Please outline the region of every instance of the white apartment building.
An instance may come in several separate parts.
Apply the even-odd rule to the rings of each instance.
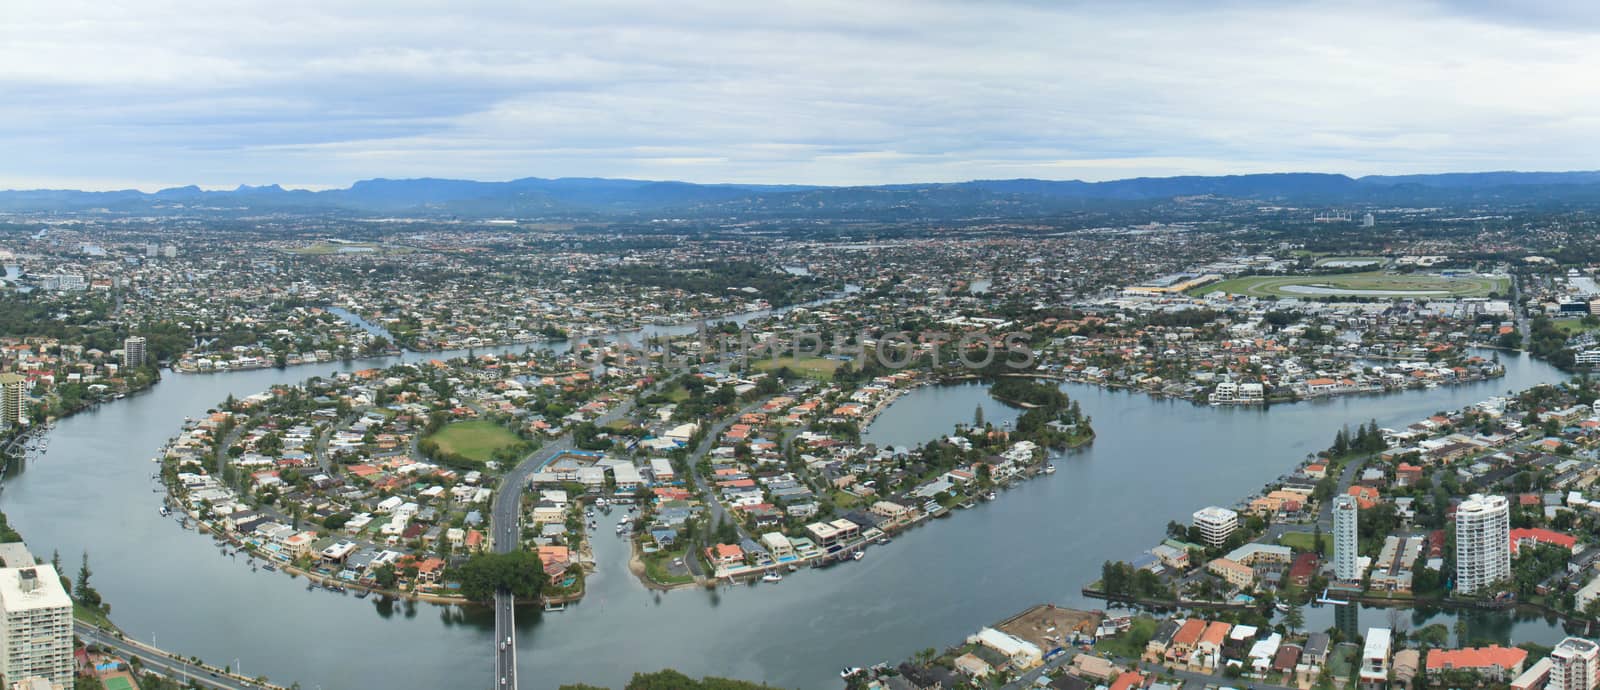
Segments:
[[[1193,525],[1199,529],[1204,543],[1210,546],[1217,547],[1224,545],[1228,538],[1238,527],[1238,514],[1232,510],[1215,506],[1209,506],[1193,513]]]
[[[1546,690],[1592,690],[1596,687],[1597,672],[1600,668],[1600,646],[1592,641],[1576,637],[1567,637],[1558,644],[1551,653],[1550,659],[1552,666]]]
[[[1335,579],[1342,581],[1356,581],[1361,579],[1358,548],[1358,523],[1359,505],[1354,496],[1340,495],[1335,498],[1333,508],[1333,562]]]
[[[1457,567],[1456,592],[1466,594],[1481,592],[1495,583],[1511,577],[1511,566],[1509,528],[1509,505],[1504,496],[1488,496],[1474,494],[1459,505],[1456,514],[1456,535]]]
[[[8,679],[47,678],[57,690],[71,689],[74,685],[73,626],[72,602],[61,584],[59,576],[51,565],[44,564],[23,568],[0,568],[0,616],[4,617],[0,629],[0,674]]]

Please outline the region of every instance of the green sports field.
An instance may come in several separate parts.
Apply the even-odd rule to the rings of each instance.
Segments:
[[[453,423],[445,426],[428,438],[438,444],[441,451],[452,453],[471,460],[481,462],[489,460],[497,449],[518,443],[520,439],[515,433],[494,422],[479,420]]]
[[[845,363],[841,360],[818,357],[781,357],[776,359],[762,358],[753,361],[753,367],[759,371],[770,372],[786,367],[798,375],[814,379],[827,380],[831,379],[836,371]]]
[[[1245,276],[1207,285],[1192,291],[1196,296],[1220,291],[1230,294],[1258,297],[1367,297],[1384,298],[1407,297],[1487,297],[1491,292],[1504,293],[1509,287],[1507,279],[1473,276],[1449,277],[1433,274],[1395,274],[1375,272],[1314,276]]]

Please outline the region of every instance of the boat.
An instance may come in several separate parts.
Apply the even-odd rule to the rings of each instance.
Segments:
[[[270,563],[268,563],[261,566],[266,570],[270,572],[277,572],[277,567]]]
[[[891,543],[891,539],[887,536],[883,536],[874,541],[878,545],[887,545]]]
[[[1044,473],[1048,475],[1051,474],[1055,474],[1056,468],[1053,464],[1047,463],[1043,469]]]
[[[762,582],[774,583],[782,581],[783,577],[782,575],[774,571],[769,571],[760,578]]]
[[[864,559],[865,555],[865,552],[861,550],[857,550],[850,556],[855,560],[859,561]]]
[[[792,573],[798,571],[799,567],[794,563],[790,563],[787,567],[788,571]]]
[[[847,680],[863,672],[863,670],[859,667],[844,667],[840,673],[840,677]]]
[[[985,500],[990,501],[996,500],[997,496],[996,492],[991,490],[985,494]]]
[[[364,589],[358,589],[354,596],[359,599],[364,599],[370,594],[370,590]]]
[[[1279,602],[1274,605],[1277,611],[1282,612],[1287,612],[1290,608],[1288,604]]]
[[[164,517],[170,516],[171,512],[170,508],[164,505],[159,508],[159,514]]]

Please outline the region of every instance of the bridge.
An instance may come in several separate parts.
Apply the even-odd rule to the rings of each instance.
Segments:
[[[494,497],[491,509],[492,544],[494,553],[509,553],[520,545],[521,496],[532,474],[561,454],[573,448],[571,436],[567,433],[526,457],[503,477],[501,488]],[[510,592],[501,588],[494,597],[496,665],[496,689],[517,690],[516,644],[514,616],[515,596]]]
[[[527,456],[503,476],[500,487],[493,499],[490,517],[493,551],[497,553],[508,553],[520,546],[521,497],[532,475],[562,454],[575,448],[569,431]],[[517,690],[517,674],[515,622],[515,595],[503,589],[496,592],[494,600],[495,626],[495,688],[502,690]],[[595,420],[596,426],[603,426],[629,413],[635,407],[631,398]],[[659,384],[640,396],[645,397],[658,388]]]

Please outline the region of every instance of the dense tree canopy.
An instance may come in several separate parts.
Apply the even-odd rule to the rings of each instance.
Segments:
[[[475,601],[489,601],[501,587],[508,589],[519,598],[533,598],[540,594],[548,579],[536,554],[521,550],[503,554],[482,553],[475,555],[452,572],[451,578],[460,583],[462,596]]]

